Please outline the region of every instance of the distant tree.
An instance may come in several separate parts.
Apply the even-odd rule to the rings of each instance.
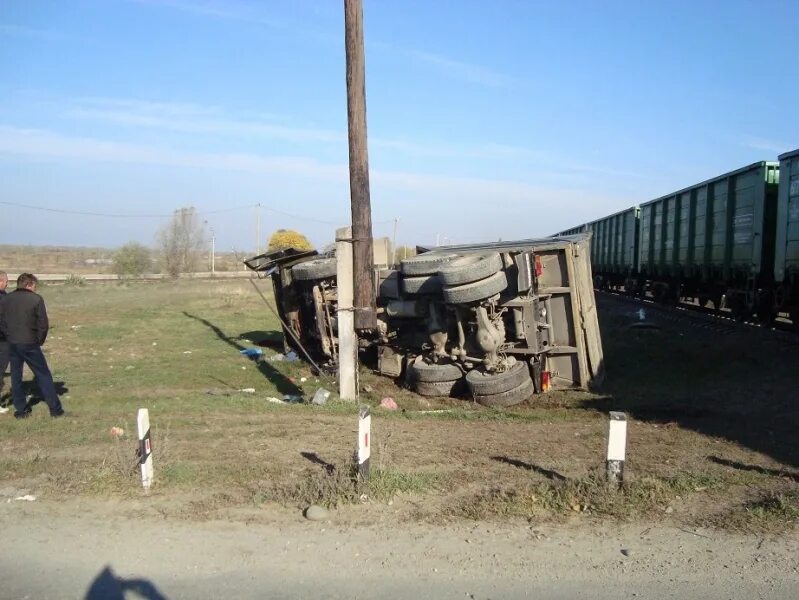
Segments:
[[[149,272],[152,270],[152,259],[151,250],[145,246],[137,242],[129,242],[117,250],[113,257],[113,263],[114,271],[120,278],[125,277],[136,277]]]
[[[293,230],[279,229],[271,235],[268,244],[268,252],[290,248],[294,248],[298,250],[312,250],[313,247],[309,240],[302,234]]]
[[[196,272],[199,260],[206,243],[206,237],[203,223],[199,218],[194,207],[187,207],[176,210],[170,222],[160,230],[157,237],[159,250],[159,257],[164,271],[173,277],[177,277],[182,272]]]

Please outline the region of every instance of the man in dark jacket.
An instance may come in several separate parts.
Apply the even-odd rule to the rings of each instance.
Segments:
[[[4,404],[3,393],[5,377],[5,372],[9,364],[10,355],[9,354],[9,346],[4,334],[0,330],[0,408]],[[6,295],[6,289],[8,281],[8,277],[6,272],[0,270],[0,304]],[[2,409],[2,410],[7,412],[6,409]]]
[[[23,364],[27,364],[34,374],[52,416],[57,418],[65,414],[56,392],[52,376],[41,348],[46,339],[49,328],[49,323],[43,298],[36,293],[37,279],[33,274],[23,273],[18,277],[16,290],[5,296],[0,304],[0,330],[5,336],[9,345],[12,386],[12,394],[16,418],[25,418],[31,414],[31,409],[26,403],[22,384]]]

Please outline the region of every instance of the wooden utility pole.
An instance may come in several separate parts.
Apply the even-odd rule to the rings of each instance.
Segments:
[[[344,0],[345,12],[345,34],[349,156],[351,204],[354,283],[354,322],[356,330],[371,330],[376,328],[376,313],[373,268],[373,247],[368,162],[365,91],[365,69],[362,0]]]

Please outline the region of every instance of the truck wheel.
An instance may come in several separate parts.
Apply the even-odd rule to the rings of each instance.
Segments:
[[[419,356],[410,366],[410,374],[413,380],[417,382],[450,382],[461,379],[463,375],[461,368],[456,365],[451,363],[443,364],[432,364],[424,362]]]
[[[422,254],[417,256],[405,259],[401,261],[401,270],[404,275],[412,276],[427,275],[436,275],[441,268],[457,256],[453,254]]]
[[[452,380],[454,381],[430,382],[417,381],[414,385],[414,389],[416,393],[424,396],[437,397],[447,397],[451,396],[458,386],[461,380]]]
[[[496,252],[484,255],[469,255],[454,259],[439,269],[439,276],[445,285],[460,285],[477,281],[488,277],[501,270],[503,264],[500,254]]]
[[[534,393],[534,387],[532,379],[529,379],[518,386],[508,391],[502,393],[489,395],[475,395],[474,397],[476,402],[484,406],[496,408],[505,408],[519,404],[530,398]]]
[[[441,281],[437,275],[426,275],[428,276],[410,277],[403,277],[402,282],[403,291],[408,294],[437,294],[441,291],[442,287]]]
[[[444,301],[451,304],[462,304],[480,301],[490,297],[506,289],[508,285],[507,278],[504,272],[500,271],[489,277],[482,280],[459,286],[444,286],[443,291]]]
[[[324,259],[317,259],[311,260],[295,265],[290,269],[295,280],[305,281],[323,279],[335,277],[337,273],[337,260],[334,258],[326,258]]]
[[[517,387],[523,383],[531,380],[528,366],[526,362],[516,362],[509,370],[499,373],[493,373],[482,370],[475,369],[468,372],[466,376],[466,381],[472,394],[475,395],[485,396],[504,393]]]

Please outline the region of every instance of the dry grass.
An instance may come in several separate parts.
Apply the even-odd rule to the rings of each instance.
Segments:
[[[34,418],[20,422],[0,416],[0,477],[7,485],[29,488],[46,499],[91,495],[132,500],[142,493],[133,462],[136,450],[135,417],[138,407],[150,408],[156,476],[151,502],[162,502],[165,512],[194,519],[235,509],[298,508],[313,502],[331,506],[358,505],[365,496],[374,507],[399,496],[410,501],[393,503],[399,518],[556,518],[576,514],[605,518],[664,519],[669,505],[691,504],[690,519],[748,530],[794,527],[798,500],[786,483],[796,476],[796,433],[784,391],[794,384],[799,357],[753,343],[734,353],[733,340],[714,341],[712,357],[699,344],[688,351],[680,337],[662,331],[658,344],[626,333],[621,316],[603,311],[609,382],[602,394],[561,391],[508,411],[489,410],[457,399],[424,399],[365,372],[362,379],[374,389],[362,399],[374,406],[387,394],[395,398],[403,411],[373,410],[373,475],[368,483],[355,484],[351,470],[357,407],[332,398],[325,407],[275,405],[266,399],[296,393],[308,398],[321,385],[333,390],[333,383],[314,377],[303,363],[272,362],[279,325],[245,281],[179,282],[46,286],[43,290],[54,327],[45,348],[56,378],[67,386],[64,405],[79,417],[52,422],[43,406],[34,407]],[[630,414],[629,483],[619,490],[608,489],[596,471],[603,465],[607,409],[621,408]],[[244,358],[238,351],[263,340],[266,360],[257,363]],[[754,381],[739,361],[755,362],[760,380]],[[119,440],[108,433],[112,425],[126,429]],[[703,370],[680,366],[703,363]],[[237,391],[255,387],[255,395]]]

